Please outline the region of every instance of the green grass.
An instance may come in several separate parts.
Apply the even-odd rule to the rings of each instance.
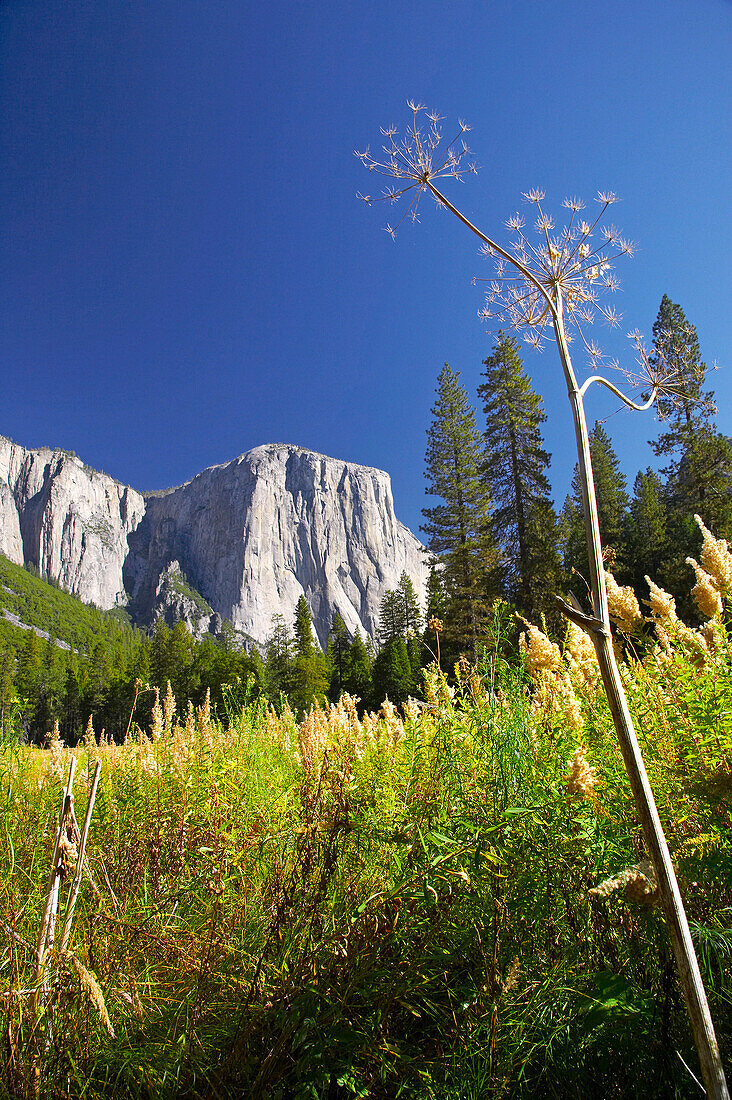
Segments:
[[[39,1063],[44,1096],[215,1097],[557,1097],[692,1097],[700,1093],[682,1062],[700,1074],[659,912],[618,892],[603,900],[589,893],[599,882],[643,858],[643,844],[607,708],[596,691],[583,706],[583,729],[577,732],[561,713],[537,711],[524,672],[489,662],[451,691],[435,672],[428,683],[428,708],[403,720],[389,713],[361,722],[345,707],[297,723],[287,711],[279,718],[260,700],[222,729],[202,711],[189,723],[122,746],[89,747],[104,763],[91,834],[89,864],[95,888],[84,882],[71,943],[72,952],[98,979],[116,1036],[111,1038],[68,961],[51,956],[53,1041]],[[644,754],[679,875],[708,987],[724,1060],[732,1055],[732,723],[732,653],[728,642],[700,668],[681,655],[624,667],[631,704],[639,715]],[[7,748],[0,787],[2,919],[22,940],[7,940],[0,967],[0,991],[29,987],[32,967],[24,942],[35,942],[62,786],[58,752]],[[38,1021],[29,999],[6,999],[4,1085],[15,1096],[29,1089]],[[581,739],[597,782],[585,796],[567,793],[568,762]],[[80,750],[76,815],[83,816],[90,765],[87,750]]]

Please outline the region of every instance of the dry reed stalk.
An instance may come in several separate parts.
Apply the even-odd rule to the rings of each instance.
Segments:
[[[70,890],[65,920],[59,947],[59,953],[63,954],[66,950],[68,944],[75,907],[78,896],[84,868],[86,845],[101,769],[101,760],[97,759],[84,821],[80,837],[75,875]]]
[[[73,814],[73,788],[76,766],[76,757],[71,757],[68,778],[63,794],[48,882],[46,903],[42,917],[36,951],[36,979],[40,978],[43,962],[47,947],[51,926],[55,924],[61,878],[63,873],[63,849],[62,844],[70,814]]]

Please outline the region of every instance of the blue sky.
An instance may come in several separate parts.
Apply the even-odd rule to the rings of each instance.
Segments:
[[[73,449],[87,462],[142,490],[175,484],[263,442],[286,441],[390,471],[398,516],[416,531],[423,505],[425,436],[438,372],[448,360],[473,395],[493,339],[476,317],[482,297],[470,281],[487,270],[472,237],[454,220],[425,203],[422,225],[403,227],[394,243],[380,227],[394,212],[360,205],[355,192],[374,188],[352,150],[379,143],[379,125],[407,121],[406,99],[414,96],[452,120],[467,118],[480,175],[447,189],[473,220],[496,235],[529,187],[542,186],[555,209],[568,193],[591,199],[598,189],[615,190],[623,199],[613,218],[639,246],[637,256],[620,266],[622,334],[598,333],[610,352],[631,358],[622,333],[637,326],[649,334],[664,292],[681,304],[698,330],[704,359],[721,366],[714,379],[721,429],[732,434],[732,332],[730,244],[732,4],[718,0],[559,0],[553,3],[524,0],[374,0],[370,3],[221,0],[8,1],[0,6],[0,323],[4,364],[0,432],[30,446],[45,444]],[[546,403],[552,483],[561,505],[574,467],[569,409],[554,355],[526,349],[525,361]],[[652,416],[619,413],[607,424],[630,479],[653,458],[646,441],[658,432]],[[590,420],[614,408],[600,394],[588,400]]]

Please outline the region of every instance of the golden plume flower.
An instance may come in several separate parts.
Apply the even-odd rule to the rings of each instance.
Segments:
[[[651,905],[655,902],[658,892],[656,877],[652,866],[649,861],[643,860],[639,864],[624,870],[600,883],[589,891],[590,896],[605,899],[618,889],[623,889],[629,899],[645,905]]]
[[[732,594],[732,557],[726,539],[716,539],[706,527],[699,516],[695,515],[695,519],[703,535],[703,545],[701,553],[701,564],[711,577],[723,596]]]
[[[596,783],[596,769],[588,765],[586,758],[586,749],[580,745],[575,751],[569,762],[569,770],[566,779],[566,789],[569,794],[579,794],[583,796],[589,796],[593,794]]]
[[[173,718],[175,713],[176,705],[175,698],[173,694],[170,681],[168,679],[166,693],[162,707],[164,728],[167,733],[171,732]]]
[[[153,740],[157,740],[162,735],[164,728],[164,721],[162,708],[160,702],[160,695],[159,690],[156,686],[155,691],[155,701],[152,710],[152,715],[151,736]]]
[[[721,614],[723,607],[722,595],[712,576],[691,557],[687,557],[686,562],[694,568],[696,576],[696,582],[692,590],[692,594],[700,610],[707,618],[711,619]]]
[[[651,610],[652,615],[656,622],[668,627],[674,624],[678,621],[675,602],[673,596],[661,588],[646,575],[645,579],[650,589],[651,598],[647,602]]]
[[[592,688],[596,685],[600,674],[594,645],[586,632],[571,620],[568,622],[565,640],[564,655],[570,674],[576,685],[581,687]]]
[[[96,1010],[110,1037],[115,1038],[115,1033],[108,1014],[102,991],[94,974],[84,966],[74,955],[70,957],[77,974],[82,989]]]
[[[605,578],[609,612],[611,617],[618,627],[626,633],[634,633],[642,626],[643,618],[638,602],[632,587],[628,586],[619,586],[611,572],[605,571]]]
[[[540,630],[525,620],[521,619],[528,629],[520,635],[519,647],[525,658],[527,670],[532,677],[539,669],[547,669],[558,668],[561,663],[561,654],[558,646],[554,643]]]

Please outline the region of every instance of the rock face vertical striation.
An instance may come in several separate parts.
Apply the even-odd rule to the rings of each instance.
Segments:
[[[145,513],[145,500],[140,493],[87,466],[76,456],[63,451],[43,448],[32,451],[0,436],[0,552],[17,564],[28,564],[86,602],[104,608],[126,604],[127,598],[123,583],[123,565],[129,551],[128,537]]]
[[[209,468],[176,489],[145,497],[61,451],[27,450],[0,437],[0,551],[17,563],[29,563],[85,600],[104,608],[126,603],[135,620],[145,625],[160,614],[184,616],[200,631],[205,623],[226,619],[260,645],[267,639],[275,613],[291,624],[298,597],[305,594],[319,640],[325,645],[335,610],[340,613],[349,631],[375,636],[383,592],[396,587],[403,570],[411,577],[418,592],[424,593],[428,567],[421,543],[395,516],[389,475],[380,470],[333,459],[292,445],[277,444],[260,446],[226,464]]]
[[[428,568],[420,542],[395,516],[389,475],[379,470],[329,458],[295,446],[277,444],[258,447],[226,464],[207,469],[182,486],[166,494],[148,498],[145,516],[130,538],[130,553],[124,570],[132,611],[144,621],[159,577],[170,561],[177,561],[190,582],[220,616],[260,643],[267,639],[273,614],[283,614],[290,623],[299,596],[305,594],[320,643],[326,642],[335,610],[340,613],[349,631],[375,635],[381,600],[386,589],[396,587],[402,570],[413,579],[418,591],[424,590]]]

